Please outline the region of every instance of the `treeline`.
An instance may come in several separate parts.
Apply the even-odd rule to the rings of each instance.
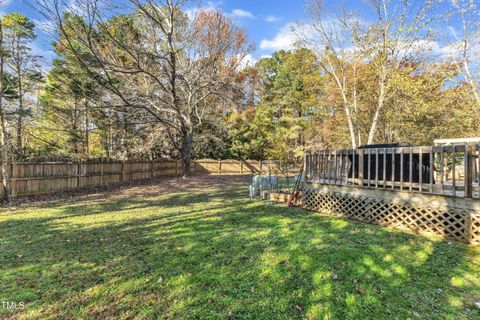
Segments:
[[[65,8],[57,1],[35,0],[33,6],[54,26],[55,38],[53,45],[56,56],[48,71],[42,72],[30,48],[36,32],[34,23],[21,14],[7,14],[1,18],[0,47],[2,154],[3,162],[35,157],[62,156],[75,160],[96,157],[124,159],[144,157],[151,158],[169,157],[183,159],[185,176],[190,174],[189,158],[281,159],[290,160],[301,157],[306,146],[321,147],[355,147],[368,143],[410,142],[420,144],[431,144],[435,138],[479,135],[478,60],[478,13],[475,3],[456,0],[440,18],[435,1],[370,1],[371,13],[367,18],[345,11],[329,12],[320,1],[310,1],[306,7],[310,16],[291,30],[297,35],[296,49],[279,51],[246,67],[244,59],[254,48],[245,31],[220,11],[193,9],[188,1],[155,0],[143,1],[130,0],[118,11],[107,1],[91,0],[73,1],[73,6]],[[440,22],[450,24],[452,30],[463,25],[460,33],[435,33]]]

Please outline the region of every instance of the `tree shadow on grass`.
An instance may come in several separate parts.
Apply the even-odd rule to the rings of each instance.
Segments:
[[[188,191],[201,188],[204,189],[217,189],[227,184],[231,187],[241,187],[251,180],[251,176],[247,175],[201,175],[191,177],[187,179],[165,176],[152,179],[132,181],[132,182],[92,187],[88,187],[60,192],[55,192],[30,196],[16,197],[10,205],[0,204],[0,213],[21,211],[25,208],[29,209],[36,208],[56,208],[60,206],[67,206],[73,203],[111,200],[113,202],[120,202],[124,199],[129,199],[135,197],[157,197],[163,194],[168,194],[175,192]]]
[[[113,201],[74,204],[55,209],[53,213],[39,212],[32,215],[21,213],[0,224],[0,261],[0,301],[23,301],[28,304],[25,310],[0,310],[1,317],[62,318],[205,318],[289,319],[293,318],[334,319],[476,318],[480,315],[477,310],[465,311],[480,294],[478,284],[478,249],[460,244],[436,241],[379,227],[342,220],[263,202],[252,202],[245,198],[246,189],[234,187],[211,190],[184,190],[161,196],[144,198],[136,195],[123,199],[121,204]]]

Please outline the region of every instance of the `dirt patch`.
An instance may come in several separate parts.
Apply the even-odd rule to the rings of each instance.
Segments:
[[[147,180],[142,180],[121,184],[106,186],[79,189],[61,192],[21,197],[16,198],[8,205],[3,204],[0,208],[0,212],[11,211],[31,206],[40,207],[65,204],[65,203],[85,201],[92,201],[104,199],[120,198],[136,196],[145,196],[147,197],[189,189],[204,188],[217,188],[227,185],[244,185],[251,180],[251,175],[206,175],[202,176],[194,176],[186,179],[179,177],[163,177]]]

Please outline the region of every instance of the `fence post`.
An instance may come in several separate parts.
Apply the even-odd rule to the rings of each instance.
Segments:
[[[14,165],[13,160],[10,164],[10,172],[9,176],[10,184],[10,196],[15,199],[17,190],[16,189],[16,181],[14,175]]]
[[[81,172],[81,162],[79,159],[77,162],[77,167],[76,165],[77,169],[76,176],[77,179],[76,183],[76,187],[78,190],[81,186],[81,176],[80,178]]]
[[[121,181],[124,182],[125,182],[125,178],[126,174],[125,169],[125,160],[122,160],[122,176]]]
[[[244,161],[240,160],[240,174],[243,174],[243,162]]]
[[[472,167],[473,151],[473,147],[468,145],[465,145],[464,160],[464,179],[465,183],[464,190],[464,197],[467,198],[471,198],[472,196],[473,173]]]
[[[100,173],[100,181],[101,179],[100,185],[103,186],[104,180],[104,163],[103,158],[101,158],[100,163],[101,168]]]
[[[220,174],[222,173],[222,168],[221,170],[222,164],[222,160],[218,160],[217,169],[217,173]]]

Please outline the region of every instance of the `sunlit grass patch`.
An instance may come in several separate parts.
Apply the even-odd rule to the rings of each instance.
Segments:
[[[480,249],[457,243],[449,243],[282,206],[248,199],[246,187],[234,184],[230,186],[177,190],[143,198],[137,195],[57,205],[19,209],[12,213],[7,210],[0,214],[0,301],[26,302],[25,310],[0,308],[0,318],[105,318],[264,319],[404,319],[408,318],[443,319],[477,319],[480,313],[473,304],[480,299]]]

